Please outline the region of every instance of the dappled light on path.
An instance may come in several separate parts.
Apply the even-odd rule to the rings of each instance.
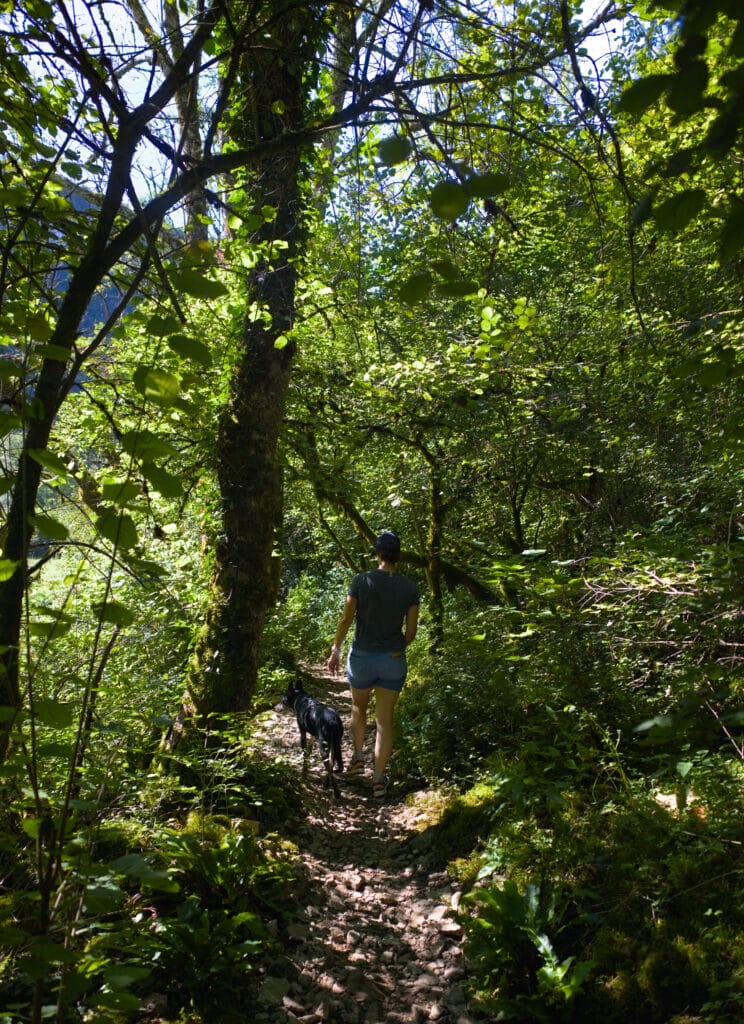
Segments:
[[[394,783],[384,802],[372,799],[370,777],[342,782],[339,800],[322,785],[323,771],[314,748],[306,781],[308,814],[300,823],[288,823],[286,835],[298,846],[308,876],[297,919],[288,929],[289,941],[282,957],[264,969],[255,1021],[333,1021],[339,1024],[400,1024],[435,1020],[443,1024],[464,1024],[485,1019],[468,1007],[463,984],[468,969],[462,955],[462,931],[454,916],[460,897],[459,888],[432,854],[425,827],[424,795],[404,796]],[[302,757],[294,714],[277,709],[265,715],[254,739],[261,752],[289,761],[302,771]],[[344,681],[317,669],[311,692],[337,709],[344,720],[344,763],[348,765],[351,753],[349,726],[350,703]],[[371,748],[374,726],[370,721],[367,747]]]

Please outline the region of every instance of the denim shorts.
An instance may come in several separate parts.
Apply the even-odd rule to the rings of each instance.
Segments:
[[[350,685],[357,689],[368,689],[372,687],[379,687],[397,692],[401,691],[406,678],[407,666],[405,650],[393,652],[365,652],[351,648],[347,663],[347,678]]]

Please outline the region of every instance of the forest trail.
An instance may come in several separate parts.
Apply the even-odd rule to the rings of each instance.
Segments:
[[[270,965],[262,979],[255,1021],[349,1024],[412,1024],[431,1020],[443,1024],[471,1024],[484,1018],[468,1007],[463,984],[468,969],[462,953],[462,930],[451,914],[460,899],[459,887],[433,859],[420,826],[425,817],[426,794],[400,795],[394,785],[383,801],[372,798],[370,773],[362,780],[340,782],[340,800],[322,785],[322,769],[314,747],[305,784],[309,791],[307,818],[286,828],[286,836],[298,845],[307,872],[306,905],[297,922],[291,925],[284,957]],[[294,712],[278,709],[265,713],[253,739],[261,754],[289,761],[302,773],[302,757]],[[345,679],[313,666],[314,684],[307,691],[335,707],[344,719],[344,766],[348,765],[352,751],[349,727],[350,701]],[[368,726],[367,753],[372,749],[374,720]]]

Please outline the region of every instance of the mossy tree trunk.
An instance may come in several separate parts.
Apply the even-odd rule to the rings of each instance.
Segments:
[[[266,254],[248,278],[245,317],[238,361],[234,369],[230,399],[219,428],[217,468],[221,502],[221,518],[208,613],[196,645],[187,687],[199,717],[246,710],[255,691],[265,617],[275,598],[276,580],[271,560],[282,511],[282,476],[277,455],[294,346],[284,340],[292,326],[297,275],[296,260],[301,248],[302,152],[295,146],[281,142],[284,134],[303,128],[307,85],[302,75],[308,68],[308,53],[317,39],[323,8],[284,0],[274,0],[262,9],[266,17],[256,45],[247,50],[242,64],[241,105],[233,126],[236,142],[246,148],[259,141],[276,142],[252,169],[246,183],[253,214],[269,208],[277,213],[259,233]]]

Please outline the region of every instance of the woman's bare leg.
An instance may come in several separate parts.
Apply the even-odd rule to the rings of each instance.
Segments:
[[[355,753],[362,752],[364,745],[367,721],[367,710],[371,692],[371,688],[365,689],[358,689],[351,686],[352,707],[351,712],[351,730]]]
[[[379,779],[384,775],[392,752],[393,744],[393,712],[399,696],[398,692],[380,687],[375,687],[376,709],[376,727],[374,773]]]

